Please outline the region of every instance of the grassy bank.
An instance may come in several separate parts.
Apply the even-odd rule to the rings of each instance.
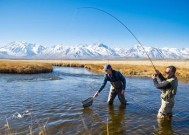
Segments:
[[[52,72],[53,70],[52,64],[46,63],[37,62],[23,61],[7,60],[0,60],[0,73],[18,74],[28,74],[45,73]]]
[[[146,65],[145,66],[141,65],[136,65],[120,64],[115,64],[117,65],[112,64],[112,67],[117,70],[121,71],[121,73],[125,74],[123,75],[136,76],[152,76],[150,75],[154,74],[154,68],[153,70],[152,66]],[[177,74],[176,72],[177,77],[181,78],[185,78],[189,79],[189,69],[187,68],[177,68]],[[86,65],[86,68],[92,71],[99,72],[99,73],[102,72],[103,66],[104,65]],[[161,73],[165,75],[165,72],[166,66],[156,66],[156,67]]]
[[[120,60],[116,60],[118,61],[112,60],[90,60],[92,61],[86,60],[53,60],[55,61],[49,60],[51,61],[47,61],[55,66],[74,67],[84,67],[93,72],[100,73],[98,74],[103,74],[103,66],[108,63],[111,64],[114,69],[121,71],[124,75],[135,76],[152,76],[150,75],[154,74],[154,70],[149,60],[124,60],[126,61]],[[176,66],[177,68],[177,77],[187,79],[189,79],[189,61],[187,60],[154,60],[153,62],[157,69],[165,75],[165,70],[167,66],[172,65]]]
[[[150,76],[154,74],[154,70],[149,61],[150,60],[0,60],[0,72],[3,73],[40,73],[51,72],[52,70],[52,66],[76,67],[84,67],[93,72],[100,73],[98,74],[103,74],[102,70],[104,65],[108,63],[112,65],[114,69],[119,70],[125,75],[134,76]],[[177,76],[180,78],[189,79],[189,60],[153,60],[153,62],[157,69],[164,74],[165,72],[166,67],[170,65],[173,65],[177,67]]]
[[[152,66],[148,65],[139,65],[121,64],[112,64],[113,69],[118,70],[125,75],[134,76],[146,76],[148,77],[154,74],[154,70]],[[86,64],[70,63],[59,63],[61,64],[56,64],[57,66],[72,67],[84,67],[89,70],[96,73],[101,74],[103,74],[103,68],[104,64]],[[189,79],[189,69],[184,67],[183,68],[179,67],[177,69],[177,74],[176,72],[177,77],[181,78],[185,79],[183,78]],[[165,70],[167,66],[156,66],[157,69],[164,75],[165,75]]]

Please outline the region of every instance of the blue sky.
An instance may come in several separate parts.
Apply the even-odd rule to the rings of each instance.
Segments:
[[[128,26],[141,42],[144,45],[158,47],[175,47],[180,48],[189,47],[189,1],[185,0],[107,0],[0,0],[0,46],[12,41],[25,41],[50,46],[62,43],[66,45],[91,44],[94,43],[103,43],[113,47],[131,47],[137,43],[127,30],[111,17],[99,11],[88,9],[76,10],[80,7],[90,6],[102,9],[114,15]]]

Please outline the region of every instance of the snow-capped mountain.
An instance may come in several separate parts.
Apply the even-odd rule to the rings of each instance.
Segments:
[[[55,59],[68,58],[87,58],[97,58],[110,57],[108,58],[119,56],[114,49],[111,48],[106,45],[102,44],[94,44],[92,45],[87,45],[71,46],[57,45],[52,47],[45,50],[40,54],[36,57],[41,58],[46,57]]]
[[[127,57],[142,58],[147,58],[147,54],[148,54],[150,58],[159,59],[178,59],[185,58],[185,56],[184,58],[180,52],[179,54],[180,50],[179,49],[175,50],[175,48],[163,48],[147,47],[143,47],[139,45],[137,45],[131,48],[126,51],[126,55]]]
[[[5,56],[3,57],[12,58],[16,58],[27,57],[31,57],[36,55],[40,53],[45,49],[46,49],[45,47],[41,45],[35,44],[24,42],[12,42],[8,44],[4,47],[0,48],[0,57],[1,55],[1,54]]]
[[[180,49],[174,48],[167,48],[143,47],[139,45],[136,45],[130,48],[112,48],[107,45],[100,43],[101,44],[84,45],[72,46],[68,46],[61,44],[50,47],[46,47],[41,45],[24,42],[12,42],[3,47],[0,48],[0,58],[26,58],[31,59],[29,58],[42,59],[94,59],[96,58],[100,59],[104,59],[117,58],[115,59],[124,58],[147,58],[146,52],[152,59],[182,59],[189,58],[189,48],[184,48]]]

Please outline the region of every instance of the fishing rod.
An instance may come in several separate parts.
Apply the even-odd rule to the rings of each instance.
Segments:
[[[155,71],[156,71],[156,68],[153,63],[152,60],[147,52],[141,43],[132,31],[121,21],[119,19],[108,12],[104,10],[94,7],[81,7],[76,9],[79,9],[77,10],[86,9],[90,9],[97,10],[106,14],[110,16],[120,23],[123,27],[124,25],[124,29],[125,27],[129,32],[135,39],[141,47],[147,56],[151,63]]]

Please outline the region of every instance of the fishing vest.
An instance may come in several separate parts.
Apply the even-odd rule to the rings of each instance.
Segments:
[[[112,73],[113,77],[117,80],[113,82],[111,80],[110,82],[111,84],[114,89],[122,89],[123,86],[122,81],[119,80],[117,75],[115,70],[114,72],[113,70],[113,75]]]
[[[172,77],[174,78],[170,78],[165,81],[167,81],[171,84],[171,88],[167,89],[162,89],[161,98],[166,101],[167,100],[171,99],[176,95],[177,91],[178,81],[176,77]]]

